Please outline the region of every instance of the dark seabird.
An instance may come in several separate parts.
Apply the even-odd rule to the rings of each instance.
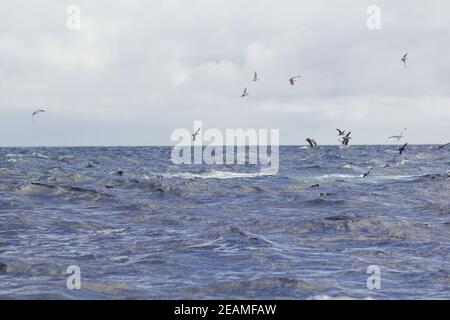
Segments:
[[[320,187],[320,184],[317,184],[310,186],[310,188],[316,188]]]
[[[450,142],[443,145],[441,145],[437,148],[442,149],[450,145]]]
[[[201,128],[198,128],[192,135],[193,141],[195,141],[197,136],[198,136],[199,132],[200,132]]]
[[[87,168],[92,168],[95,166],[89,162],[88,163],[86,167]]]
[[[405,53],[401,59],[402,63],[403,61],[404,67],[405,68],[407,67],[408,53],[406,53],[406,55]]]
[[[371,172],[374,168],[375,167],[373,167],[368,170],[370,171],[367,171],[367,172],[363,174],[363,178],[367,177]]]
[[[301,78],[300,74],[299,76],[295,76],[290,78],[289,81],[291,85],[295,85],[295,80],[296,82],[298,78]]]
[[[248,91],[247,93],[247,88],[245,88],[243,94],[242,93],[241,97],[245,97],[249,95]]]
[[[45,110],[41,109],[37,110],[32,113],[32,118],[34,121],[34,118],[37,114],[45,112]]]
[[[121,170],[120,170],[115,173],[115,174],[119,176],[122,176],[125,172]]]
[[[307,141],[310,146],[310,147],[314,147],[317,146],[317,142],[313,139],[312,138],[308,138],[304,140]]]
[[[344,146],[348,146],[348,145],[350,141],[350,139],[353,139],[349,136],[351,135],[351,131],[347,133],[342,139],[343,140],[337,140]]]
[[[336,130],[338,131],[338,135],[340,136],[344,136],[346,134],[345,131],[346,130],[341,130],[337,128]]]
[[[405,143],[404,145],[399,148],[399,154],[402,155],[402,154],[405,150],[405,149],[408,144],[409,143]]]
[[[342,145],[347,146],[348,146],[349,142],[351,138],[352,137],[346,137],[348,136],[344,137],[342,140],[338,140],[340,141]]]

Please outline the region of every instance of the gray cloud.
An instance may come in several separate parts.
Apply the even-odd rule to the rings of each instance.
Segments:
[[[408,127],[408,140],[412,143],[438,143],[450,140],[448,125],[450,121],[450,71],[448,1],[376,1],[381,10],[382,30],[372,31],[366,28],[366,9],[373,1],[275,1],[247,1],[237,4],[230,1],[207,0],[189,1],[92,1],[16,1],[6,0],[0,15],[0,104],[1,108],[0,145],[135,145],[170,144],[170,134],[174,129],[182,127],[191,128],[194,120],[203,120],[205,127],[230,128],[279,128],[282,144],[303,144],[305,136],[314,136],[321,143],[336,143],[334,127],[348,128],[354,132],[354,143],[387,143],[386,136]],[[79,5],[82,11],[82,29],[75,31],[66,28],[68,4]],[[30,113],[38,106],[45,106],[48,112],[32,124]],[[287,78],[298,73],[304,75],[294,88],[288,85]],[[399,59],[405,51],[410,53],[409,67],[404,70]],[[262,80],[256,84],[250,83],[254,68],[258,71]],[[244,100],[239,96],[246,85],[251,95]]]

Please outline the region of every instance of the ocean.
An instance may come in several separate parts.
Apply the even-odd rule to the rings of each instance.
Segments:
[[[267,174],[257,165],[176,165],[171,162],[171,147],[0,148],[0,299],[317,299],[340,298],[369,299],[450,299],[450,148],[439,149],[432,145],[409,145],[401,158],[397,146],[352,146],[345,150],[333,145],[310,149],[300,146],[280,146],[280,166],[278,174]],[[77,266],[80,271],[80,289],[68,289],[68,266]],[[366,281],[374,275],[367,269],[377,269],[378,288],[369,288]],[[361,176],[373,167],[368,177]]]

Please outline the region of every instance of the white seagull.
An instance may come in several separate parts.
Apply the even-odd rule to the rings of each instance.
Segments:
[[[194,141],[195,141],[197,136],[198,136],[199,132],[200,132],[201,128],[199,128],[192,134],[193,140]]]
[[[405,127],[399,135],[396,135],[388,137],[388,139],[397,139],[398,144],[402,139],[403,139],[405,131],[407,130]]]
[[[245,88],[243,94],[242,93],[241,97],[245,97],[249,95],[248,91],[247,93],[247,88]]]
[[[301,78],[300,74],[299,76],[295,76],[290,78],[289,81],[291,85],[295,85],[295,81],[297,81],[297,78]]]
[[[45,112],[46,111],[42,109],[38,109],[40,110],[37,110],[32,113],[32,118],[34,122],[34,118],[37,114]]]
[[[401,57],[401,61],[403,62],[405,68],[407,67],[408,53],[407,53],[405,54],[404,54],[402,58]]]

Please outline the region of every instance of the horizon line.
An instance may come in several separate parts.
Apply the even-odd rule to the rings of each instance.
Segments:
[[[52,145],[44,146],[46,145],[32,146],[0,146],[0,149],[7,148],[92,148],[113,147],[117,148],[124,147],[190,147],[199,147],[201,146],[187,145],[161,145],[155,144],[153,145]],[[264,146],[272,146],[269,144],[265,145],[261,145],[256,145],[202,145],[202,147],[224,147],[233,146],[237,147]],[[401,143],[397,144],[353,144],[347,147],[356,146],[397,146],[403,144]],[[309,146],[308,144],[279,144],[278,147],[298,147]],[[431,143],[418,144],[408,143],[408,145],[425,146],[440,146],[445,144],[440,143],[436,143],[430,144]],[[338,144],[322,144],[324,145],[319,145],[313,148],[322,147],[338,147],[342,145]]]

